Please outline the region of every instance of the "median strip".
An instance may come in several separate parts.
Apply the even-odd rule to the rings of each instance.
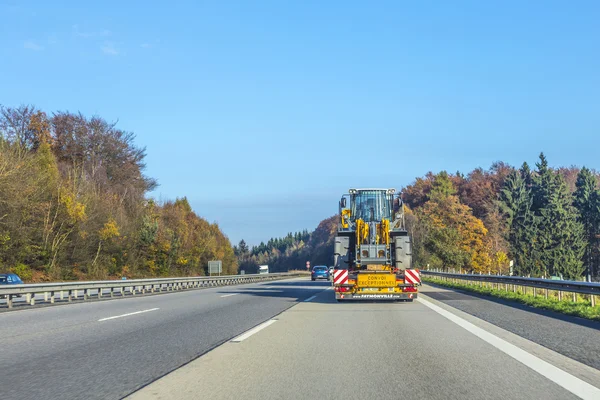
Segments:
[[[585,400],[595,400],[600,399],[600,389],[531,354],[520,348],[448,311],[426,300],[420,298],[417,300],[427,307],[463,328],[501,351],[577,396]]]
[[[231,342],[237,342],[235,343],[241,342],[245,340],[267,327],[276,322],[276,320],[272,319],[271,319],[253,328],[239,336],[231,340]]]
[[[98,322],[101,322],[114,319],[125,317],[138,314],[145,313],[153,311],[159,310],[159,308],[153,308],[151,309],[143,310],[125,314],[99,319]]]

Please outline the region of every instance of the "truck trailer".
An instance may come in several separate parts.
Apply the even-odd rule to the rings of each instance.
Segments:
[[[396,189],[351,189],[339,201],[339,218],[337,234],[335,238],[333,284],[336,301],[351,300],[387,300],[412,301],[417,298],[420,274],[412,265],[411,239],[405,226],[404,207],[400,196],[396,196]]]

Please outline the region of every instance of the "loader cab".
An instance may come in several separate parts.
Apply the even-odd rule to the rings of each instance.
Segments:
[[[395,197],[396,193],[395,189],[350,189],[348,194],[343,195],[339,203],[339,211],[340,219],[338,223],[338,234],[342,236],[351,236],[356,234],[356,224],[358,220],[362,221],[368,225],[378,224],[385,220],[389,221],[390,225],[390,235],[394,236],[405,232],[404,215],[402,201],[399,197]],[[372,230],[375,231],[375,226],[372,226]]]
[[[361,219],[366,222],[379,222],[385,219],[392,220],[394,197],[395,190],[391,189],[350,189],[350,205],[352,220]]]

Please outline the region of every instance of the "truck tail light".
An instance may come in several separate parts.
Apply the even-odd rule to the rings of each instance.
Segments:
[[[403,292],[410,292],[412,293],[417,292],[417,288],[413,286],[409,286],[407,287],[403,287]]]

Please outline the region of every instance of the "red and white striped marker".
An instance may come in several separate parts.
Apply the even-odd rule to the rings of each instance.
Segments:
[[[346,284],[348,281],[348,270],[342,269],[338,270],[334,270],[334,284]]]
[[[411,269],[407,269],[403,272],[405,272],[405,283],[414,284],[420,284],[421,280],[420,275],[417,270]]]

